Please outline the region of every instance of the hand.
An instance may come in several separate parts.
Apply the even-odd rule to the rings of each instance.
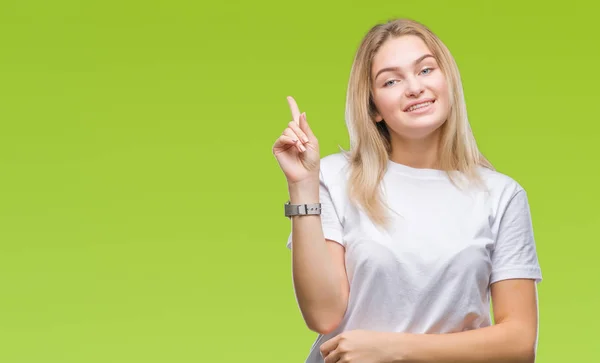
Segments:
[[[289,122],[288,126],[277,140],[273,146],[273,153],[286,177],[288,184],[292,184],[312,179],[318,181],[319,177],[320,158],[318,142],[307,122],[305,113],[300,114],[296,101],[291,97],[288,97],[288,101],[292,114],[293,120]]]
[[[392,338],[391,333],[372,331],[358,330],[353,330],[342,333],[322,344],[320,348],[321,354],[325,359],[324,363],[388,363],[393,362],[392,352],[391,351],[394,343]]]

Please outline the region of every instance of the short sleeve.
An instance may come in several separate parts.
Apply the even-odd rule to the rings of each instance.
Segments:
[[[500,220],[495,246],[492,255],[492,268],[490,284],[501,280],[521,278],[534,279],[538,284],[542,279],[541,271],[537,255],[527,194],[524,189],[519,189],[510,200]]]
[[[338,214],[331,191],[330,184],[326,181],[322,169],[319,175],[320,180],[319,195],[319,201],[321,204],[321,220],[323,231],[325,238],[336,242],[343,245],[343,232],[341,220]],[[290,232],[287,243],[287,248],[291,250],[292,240],[292,232]]]

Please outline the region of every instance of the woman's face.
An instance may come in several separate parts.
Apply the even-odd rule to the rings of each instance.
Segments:
[[[406,139],[421,139],[431,136],[447,119],[449,112],[449,97],[446,79],[434,57],[421,38],[411,35],[407,35],[387,40],[374,56],[372,69],[373,89],[372,88],[374,102],[377,109],[376,122],[384,120],[391,131]],[[419,107],[410,108],[415,104]]]

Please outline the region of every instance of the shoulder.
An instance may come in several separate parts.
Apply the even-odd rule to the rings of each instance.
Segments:
[[[499,207],[505,206],[517,195],[526,195],[526,192],[524,188],[516,179],[511,176],[496,170],[492,170],[487,168],[481,167],[479,170],[481,176],[485,184],[490,197],[495,201]]]

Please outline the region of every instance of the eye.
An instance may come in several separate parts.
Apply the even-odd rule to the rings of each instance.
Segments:
[[[432,72],[434,70],[431,68],[426,68],[422,70],[421,73],[426,72],[424,71],[428,71],[428,72],[424,74],[428,74]]]
[[[395,82],[398,80],[388,80],[390,81],[386,81],[383,85],[383,87],[388,87],[392,85],[392,84],[389,83],[391,82]]]

